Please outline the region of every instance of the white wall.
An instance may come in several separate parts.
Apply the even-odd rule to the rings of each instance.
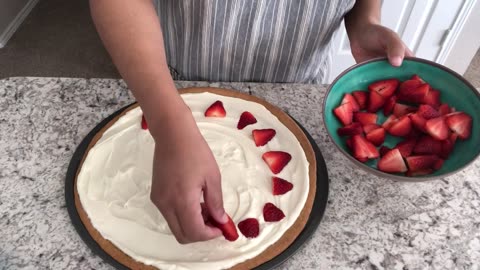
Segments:
[[[31,10],[34,7],[38,0],[0,0],[0,48],[4,47],[9,38],[12,36],[15,31]]]

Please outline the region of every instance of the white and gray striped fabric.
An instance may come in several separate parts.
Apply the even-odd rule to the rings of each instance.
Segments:
[[[340,24],[344,16],[353,6],[355,0],[153,0],[159,16],[165,41],[165,47],[169,65],[187,80],[234,81],[269,82],[287,82],[320,83],[325,76],[331,59],[331,48],[330,41],[334,32]]]

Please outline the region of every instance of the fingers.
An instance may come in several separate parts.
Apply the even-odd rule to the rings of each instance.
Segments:
[[[221,178],[220,173],[216,173],[206,181],[206,185],[203,190],[204,194],[204,200],[208,211],[210,215],[217,223],[224,224],[229,220],[223,206],[223,201],[221,185]]]
[[[402,63],[405,56],[413,56],[413,54],[405,45],[400,38],[396,33],[392,31],[389,36],[387,46],[387,56],[391,65],[396,66],[401,66]]]

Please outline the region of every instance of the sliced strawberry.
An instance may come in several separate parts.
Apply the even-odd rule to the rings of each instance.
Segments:
[[[386,99],[376,91],[370,91],[369,96],[369,101],[367,107],[367,111],[371,113],[375,113],[376,112],[381,108],[382,108],[386,101]]]
[[[238,227],[240,231],[245,237],[250,238],[256,238],[259,234],[260,229],[259,228],[259,223],[257,219],[255,218],[248,218],[244,220],[240,222],[239,221]]]
[[[452,143],[455,143],[458,137],[458,134],[454,133],[451,133],[450,138],[449,138]]]
[[[398,93],[398,100],[401,101],[413,103],[423,103],[425,99],[425,98],[428,94],[430,88],[428,84],[424,83],[425,84],[421,84],[419,81],[413,80],[408,80],[410,81],[405,81],[400,87]]]
[[[379,157],[379,153],[375,146],[370,142],[360,135],[356,135],[352,137],[352,142],[353,156],[357,159],[363,162],[366,159],[373,159]]]
[[[272,184],[273,195],[281,195],[286,193],[291,190],[292,190],[293,186],[294,185],[290,182],[281,178],[277,177],[272,177]]]
[[[276,131],[273,129],[256,129],[252,131],[252,135],[256,146],[262,146],[266,144],[276,135]]]
[[[395,173],[406,172],[407,168],[400,152],[398,149],[392,149],[392,150],[388,152],[378,161],[377,166],[380,171],[391,173]]]
[[[460,112],[449,116],[447,115],[446,123],[451,130],[457,134],[459,138],[464,140],[469,138],[471,133],[472,125],[472,117],[464,112]]]
[[[142,115],[141,124],[141,128],[144,130],[148,130],[148,125],[144,116],[145,115]]]
[[[397,121],[397,117],[393,115],[390,115],[385,121],[382,125],[382,127],[386,129],[387,130]]]
[[[364,91],[353,91],[352,94],[357,102],[357,103],[359,106],[360,110],[362,110],[366,109],[367,106],[368,92]]]
[[[283,169],[289,162],[291,159],[291,155],[288,153],[281,151],[270,151],[263,154],[262,158],[266,163],[274,174],[276,174],[280,173]]]
[[[425,125],[425,129],[429,135],[430,134],[434,139],[440,140],[444,140],[448,138],[449,136],[449,132],[448,127],[445,121],[444,117],[436,117],[438,118],[433,118],[426,121]]]
[[[405,115],[415,111],[418,109],[415,107],[398,103],[396,103],[393,110],[393,114],[398,118]]]
[[[417,142],[417,139],[415,138],[411,138],[398,143],[395,147],[395,148],[399,150],[402,156],[402,157],[406,158],[406,157],[410,156]]]
[[[411,131],[412,127],[411,119],[407,116],[402,116],[404,117],[400,118],[388,128],[388,131],[391,135],[396,136],[400,136],[400,137],[408,135]]]
[[[425,83],[425,82],[419,75],[415,74],[413,76],[412,74],[411,80],[416,80],[422,82],[420,83]]]
[[[363,125],[374,124],[376,123],[377,119],[378,116],[374,113],[361,112],[357,112],[353,114],[353,119]]]
[[[247,126],[253,124],[254,124],[258,121],[256,119],[250,112],[246,111],[241,114],[237,127],[240,131],[241,130]]]
[[[385,146],[381,146],[379,150],[380,156],[383,156],[388,152],[392,150],[391,148]]]
[[[423,102],[425,104],[431,105],[432,107],[437,108],[440,106],[440,93],[439,91],[434,89],[430,89]]]
[[[412,128],[410,133],[405,136],[406,139],[412,139],[412,138],[416,139],[422,136],[425,133],[423,133],[415,128],[413,128],[413,124],[412,123]]]
[[[415,172],[426,169],[432,168],[436,161],[437,163],[438,157],[435,155],[422,155],[418,156],[411,156],[406,158],[406,160],[409,170]]]
[[[227,215],[228,219],[228,221],[224,224],[217,223],[212,217],[210,220],[213,225],[221,230],[226,240],[230,241],[234,241],[237,240],[238,236],[239,236],[235,225],[230,217],[230,216]]]
[[[366,134],[366,139],[372,143],[376,146],[379,146],[383,144],[385,140],[385,129],[381,127],[380,128],[373,130]]]
[[[363,131],[366,133],[368,133],[373,130],[380,128],[382,126],[380,126],[376,124],[368,124],[363,126]]]
[[[434,170],[430,168],[425,169],[416,171],[414,171],[409,170],[406,172],[406,176],[410,177],[421,176],[427,175],[433,173]]]
[[[369,91],[373,91],[376,92],[382,96],[386,99],[392,96],[395,92],[399,84],[399,80],[395,79],[388,79],[386,80],[376,81],[368,86]]]
[[[432,168],[435,170],[440,170],[444,163],[444,160],[439,158],[433,165]]]
[[[263,213],[264,219],[266,222],[276,222],[282,220],[285,216],[282,210],[275,206],[274,204],[270,203],[266,203],[263,209]]]
[[[418,140],[413,150],[413,152],[417,155],[427,155],[431,154],[436,155],[440,155],[440,154],[442,150],[442,142],[434,139],[430,136],[426,135],[418,139]]]
[[[217,100],[208,108],[207,109],[204,114],[206,118],[207,117],[224,117],[226,116],[226,112],[225,110],[222,102]]]
[[[438,154],[441,158],[446,159],[448,159],[449,156],[454,149],[454,144],[456,144],[449,139],[447,139],[441,142],[441,150],[439,154]]]
[[[415,113],[410,115],[409,116],[412,122],[413,127],[414,127],[418,130],[426,133],[425,125],[426,121],[427,120],[422,117],[417,114],[419,113]]]
[[[353,112],[356,112],[360,110],[359,104],[358,104],[356,100],[351,94],[347,93],[346,93],[341,103],[342,104],[350,103],[351,107]]]
[[[391,96],[391,97],[387,99],[383,108],[383,112],[386,117],[392,113],[395,106],[397,100],[397,96]]]
[[[353,112],[352,107],[349,102],[345,104],[343,104],[334,109],[333,111],[335,115],[340,121],[344,126],[348,125],[352,123],[353,116]]]
[[[448,104],[441,104],[438,109],[438,112],[443,116],[448,114],[451,113],[451,110]]]
[[[362,126],[360,123],[356,123],[356,122],[344,127],[342,127],[337,129],[337,132],[339,136],[351,136],[355,135],[362,134],[363,131]]]
[[[353,142],[352,138],[348,138],[346,141],[346,144],[348,148],[352,151],[353,149]]]
[[[420,105],[418,109],[417,114],[427,120],[441,116],[439,112],[436,109],[429,105],[423,104],[425,105]]]

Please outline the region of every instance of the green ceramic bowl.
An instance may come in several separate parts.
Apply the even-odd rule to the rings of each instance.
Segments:
[[[324,102],[324,122],[330,137],[339,150],[343,153],[355,164],[361,168],[376,175],[387,178],[404,181],[422,181],[435,179],[454,174],[474,161],[480,154],[480,94],[473,86],[460,75],[446,67],[433,62],[417,58],[406,58],[401,67],[394,67],[389,64],[386,58],[372,60],[352,66],[337,77],[329,87]],[[457,140],[454,150],[441,169],[432,174],[426,176],[408,177],[401,175],[384,173],[376,169],[377,160],[371,160],[366,163],[362,163],[352,157],[346,145],[346,137],[339,137],[336,130],[342,125],[333,114],[333,109],[339,105],[345,93],[349,93],[356,90],[367,90],[367,86],[374,81],[390,78],[405,80],[409,79],[413,74],[417,74],[433,87],[441,92],[441,101],[469,114],[473,119],[472,136],[467,140]],[[394,147],[401,139],[387,135],[384,145]],[[386,118],[381,111],[378,111],[378,123],[382,123]]]

